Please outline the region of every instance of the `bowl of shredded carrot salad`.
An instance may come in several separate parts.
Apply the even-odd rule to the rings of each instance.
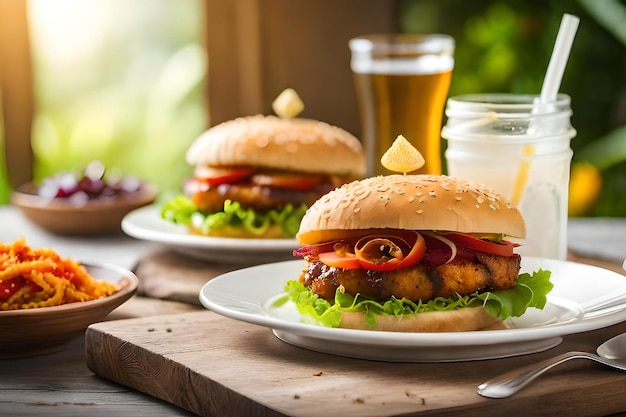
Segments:
[[[53,352],[61,349],[74,339],[82,334],[90,324],[103,320],[112,311],[133,296],[137,289],[138,279],[133,273],[115,265],[86,263],[62,257],[51,248],[35,249],[25,244],[24,238],[10,244],[0,242],[0,358],[27,356]]]

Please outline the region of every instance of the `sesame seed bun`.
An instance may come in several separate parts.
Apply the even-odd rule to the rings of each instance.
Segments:
[[[520,238],[525,237],[526,232],[524,219],[518,209],[508,202],[499,194],[487,188],[469,182],[446,176],[416,175],[389,175],[373,177],[349,183],[325,195],[309,208],[301,223],[299,231],[296,237],[300,244],[309,245],[347,237],[353,231],[355,235],[364,229],[381,229],[430,230],[488,234],[495,233]]]
[[[361,179],[365,174],[365,159],[360,141],[348,132],[340,128],[320,121],[308,119],[285,119],[274,116],[255,115],[255,116],[242,117],[222,123],[207,130],[191,145],[186,155],[187,161],[192,165],[203,165],[219,167],[247,166],[307,173],[338,175]]]

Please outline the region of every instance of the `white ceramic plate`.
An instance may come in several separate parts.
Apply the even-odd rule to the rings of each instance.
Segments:
[[[298,247],[296,239],[245,239],[210,237],[190,234],[186,227],[175,225],[161,218],[159,214],[161,208],[157,205],[151,205],[133,211],[124,217],[122,221],[122,228],[125,233],[135,238],[165,244],[182,254],[203,260],[225,263],[233,263],[246,264],[272,262],[282,260],[293,259],[292,251]]]
[[[404,333],[328,328],[304,322],[291,302],[280,308],[274,306],[273,301],[282,294],[285,281],[297,278],[303,265],[302,261],[279,262],[242,269],[224,274],[208,282],[201,291],[200,300],[205,307],[222,315],[273,329],[276,336],[285,342],[308,349],[339,355],[374,360],[404,362],[441,362],[499,358],[543,351],[558,345],[565,335],[601,328],[626,320],[626,279],[620,274],[596,267],[576,263],[525,257],[522,262],[522,272],[530,272],[541,268],[552,271],[553,289],[548,298],[548,304],[544,310],[531,309],[522,317],[509,320],[510,329],[476,332],[426,333]]]

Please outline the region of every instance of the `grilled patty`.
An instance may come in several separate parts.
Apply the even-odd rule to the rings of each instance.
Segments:
[[[304,204],[309,206],[324,193],[317,191],[308,191],[286,190],[255,185],[223,185],[193,194],[192,199],[198,210],[210,212],[223,210],[225,200],[237,201],[245,208],[251,208],[262,211],[266,211],[289,204],[297,205]]]
[[[413,301],[421,301],[425,302],[440,296],[448,298],[456,294],[467,295],[479,291],[489,291],[506,290],[515,286],[519,272],[521,259],[519,255],[507,257],[476,252],[474,259],[459,257],[444,265],[433,267],[423,261],[411,267],[387,272],[381,272],[362,269],[345,269],[328,266],[319,261],[311,260],[299,279],[315,293],[329,301],[333,301],[337,288],[342,284],[348,294],[361,294],[381,302],[388,300],[392,295],[398,298],[405,297]]]

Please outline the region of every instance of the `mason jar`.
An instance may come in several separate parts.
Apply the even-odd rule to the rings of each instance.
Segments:
[[[538,96],[502,93],[466,95],[448,98],[446,109],[447,122],[442,131],[442,137],[448,142],[445,154],[448,175],[483,184],[498,192],[519,208],[525,220],[527,232],[517,252],[522,255],[565,260],[567,255],[567,230],[569,178],[572,154],[570,143],[576,132],[570,121],[572,113],[569,96],[560,93],[554,102],[541,103]]]

